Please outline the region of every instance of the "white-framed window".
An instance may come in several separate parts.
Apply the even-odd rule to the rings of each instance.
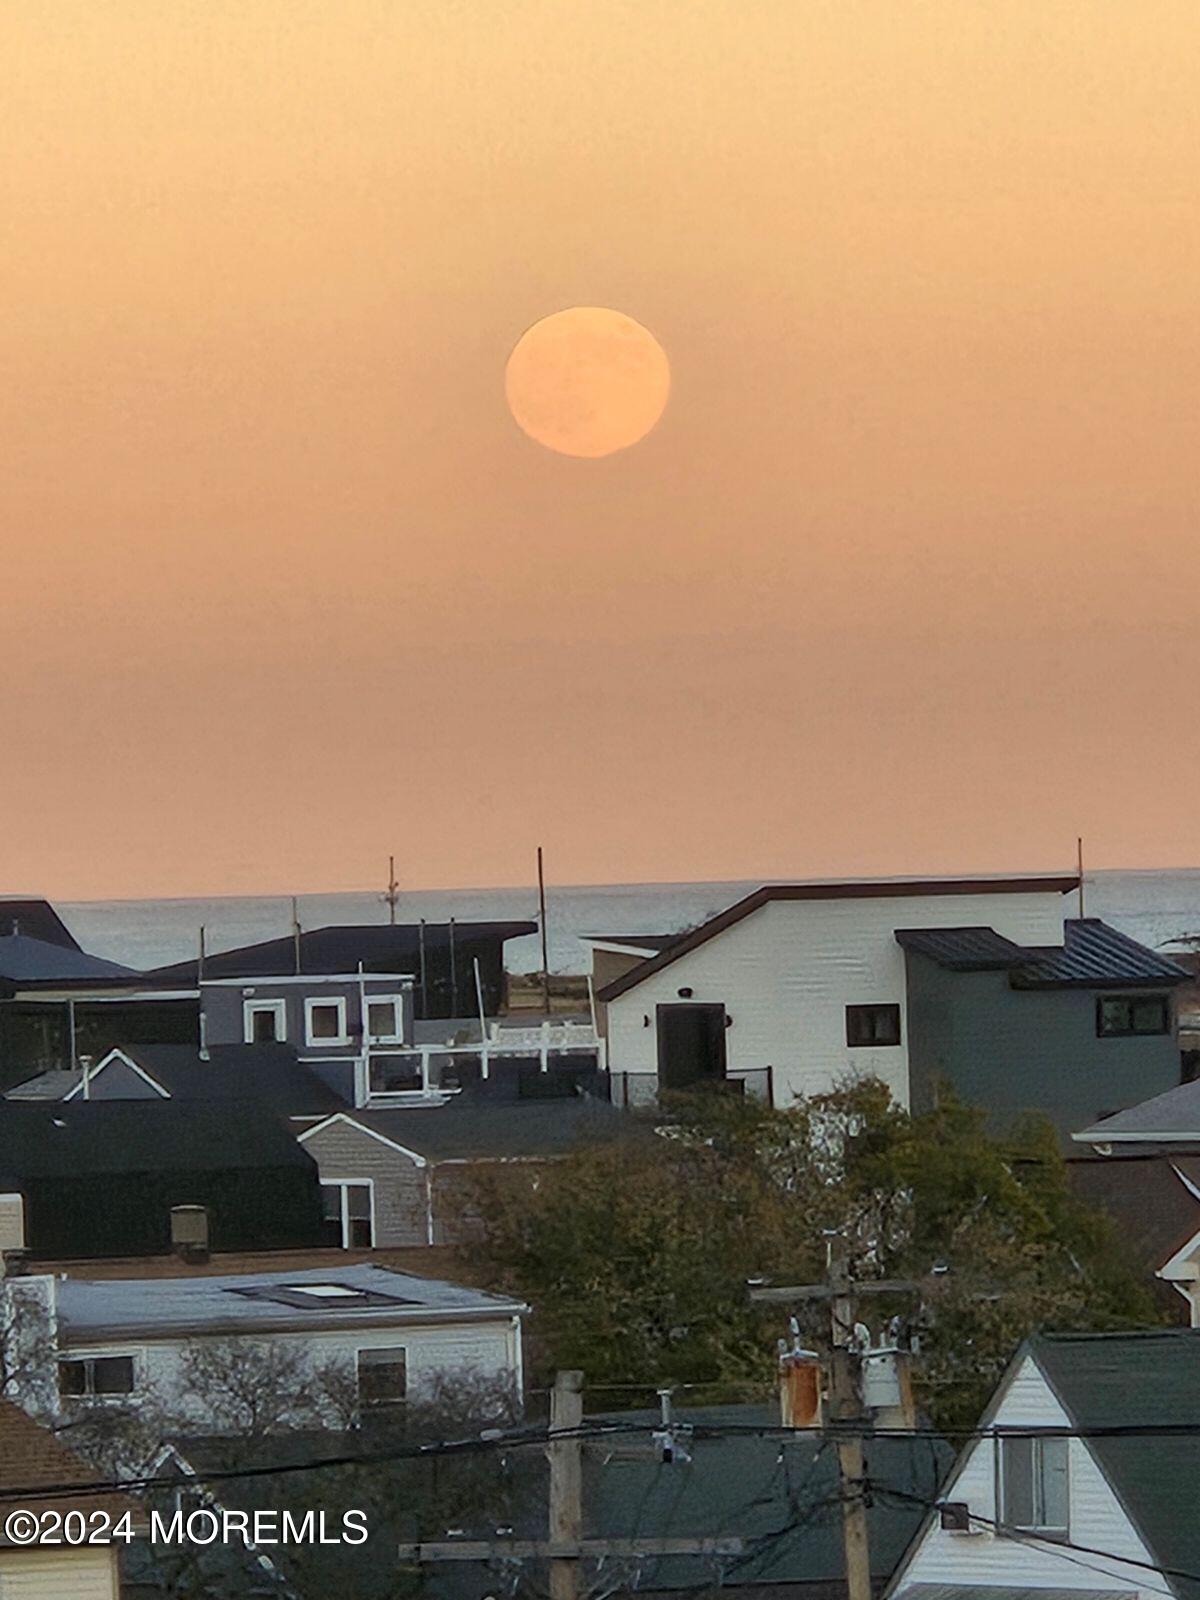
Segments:
[[[62,1358],[58,1363],[58,1391],[62,1398],[108,1399],[124,1397],[133,1393],[135,1385],[134,1358],[129,1355]]]
[[[325,998],[309,996],[305,998],[305,1021],[306,1041],[309,1046],[335,1046],[350,1044],[347,1028],[347,1010],[345,996]]]
[[[368,995],[366,997],[366,1034],[369,1043],[403,1043],[403,1001],[400,995]]]
[[[373,1247],[375,1239],[373,1181],[368,1179],[321,1180],[322,1205],[327,1242],[344,1249]]]
[[[251,1044],[284,1041],[287,1036],[286,1001],[281,999],[264,1000],[244,1000],[243,1005],[244,1043]]]
[[[1001,1523],[1010,1528],[1033,1531],[1045,1536],[1067,1537],[1069,1533],[1069,1514],[1068,1439],[1064,1437],[1001,1435],[997,1439],[997,1472]]]
[[[407,1350],[402,1346],[359,1348],[357,1352],[357,1381],[359,1409],[364,1420],[393,1413],[404,1405],[407,1398]]]

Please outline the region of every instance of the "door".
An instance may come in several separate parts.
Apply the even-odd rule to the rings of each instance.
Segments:
[[[659,1084],[661,1088],[680,1090],[696,1085],[724,1079],[726,1067],[726,1014],[723,1004],[689,1004],[659,1005],[657,1009],[657,1047]]]

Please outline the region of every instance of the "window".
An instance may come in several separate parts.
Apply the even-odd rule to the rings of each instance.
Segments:
[[[369,1059],[368,1081],[370,1095],[401,1093],[421,1093],[425,1087],[422,1053],[418,1050],[396,1054],[372,1054]]]
[[[369,1041],[379,1043],[400,1043],[403,1036],[402,1001],[400,996],[369,996],[367,1000],[367,1032]]]
[[[1068,1453],[1069,1441],[1065,1438],[1000,1436],[999,1441],[1000,1521],[1008,1527],[1067,1537],[1069,1530]]]
[[[338,1180],[321,1182],[326,1243],[342,1248],[366,1248],[374,1245],[373,1224],[372,1186],[370,1180]]]
[[[260,1001],[245,1001],[243,1006],[244,1020],[244,1040],[248,1045],[286,1040],[286,1003],[283,999]]]
[[[874,1005],[850,1005],[846,1007],[846,1043],[850,1047],[899,1045],[901,1041],[900,1008],[898,1004],[878,1004]]]
[[[1101,996],[1096,1002],[1096,1031],[1098,1037],[1113,1037],[1170,1034],[1171,1022],[1169,998],[1164,994],[1135,994],[1131,995]]]
[[[357,1355],[357,1372],[359,1405],[363,1413],[384,1413],[404,1405],[407,1393],[407,1358],[405,1347],[359,1348]]]
[[[308,1045],[319,1044],[342,1045],[350,1043],[346,1028],[346,1002],[344,996],[331,1000],[305,999],[306,1036]]]
[[[107,1397],[132,1394],[134,1386],[134,1364],[131,1356],[117,1356],[61,1360],[58,1365],[58,1387],[61,1396],[75,1398]]]

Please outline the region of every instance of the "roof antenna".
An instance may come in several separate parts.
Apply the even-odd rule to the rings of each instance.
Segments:
[[[396,912],[399,895],[398,891],[399,887],[395,875],[395,856],[389,856],[389,877],[388,886],[383,898],[389,909],[389,924],[394,925],[396,921]]]
[[[1081,835],[1077,840],[1077,863],[1078,885],[1079,915],[1080,920],[1084,919],[1085,912],[1084,905],[1084,878],[1083,841]]]

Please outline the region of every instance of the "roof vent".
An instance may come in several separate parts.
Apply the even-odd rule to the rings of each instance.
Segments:
[[[969,1508],[967,1502],[942,1502],[938,1508],[940,1528],[944,1531],[959,1534],[975,1534],[983,1531],[981,1527],[972,1524]]]

